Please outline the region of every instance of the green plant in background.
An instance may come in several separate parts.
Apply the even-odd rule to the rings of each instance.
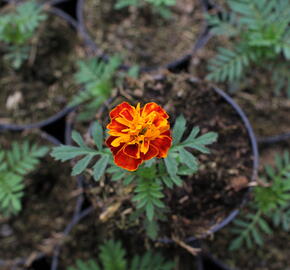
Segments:
[[[21,66],[24,61],[28,59],[30,50],[29,42],[35,34],[37,29],[42,21],[46,19],[47,16],[43,13],[42,7],[38,5],[35,1],[30,1],[17,5],[15,12],[10,12],[5,14],[1,14],[0,19],[0,42],[3,42],[5,45],[5,57],[11,64],[13,68],[17,69]]]
[[[23,195],[24,185],[24,176],[35,169],[39,162],[39,159],[45,155],[48,151],[48,147],[39,147],[35,144],[31,145],[26,141],[21,144],[17,142],[12,143],[11,150],[6,150],[0,149],[0,214],[4,216],[8,216],[17,214],[21,209],[21,199]]]
[[[284,62],[283,57],[288,61],[290,58],[290,30],[289,26],[290,20],[290,4],[288,0],[226,0],[230,9],[229,13],[224,12],[219,15],[209,15],[208,20],[211,27],[211,33],[229,37],[233,42],[231,48],[218,48],[217,56],[208,63],[209,72],[207,79],[219,82],[230,81],[228,82],[238,81],[244,78],[246,74],[250,76],[253,65],[264,67],[275,73],[276,91],[278,91],[282,88],[281,81],[287,88],[290,97],[290,73],[289,64],[285,65],[279,65]]]
[[[131,6],[134,6],[139,8],[147,4],[148,4],[152,7],[153,11],[159,14],[165,19],[167,19],[171,17],[170,7],[176,5],[176,0],[117,0],[117,2],[115,6],[116,9],[120,9]]]
[[[84,142],[80,134],[74,131],[72,135],[73,140],[79,146],[68,146],[64,145],[54,148],[51,155],[57,160],[66,161],[78,157],[82,157],[75,165],[72,171],[72,175],[82,174],[85,170],[90,171],[88,168],[92,168],[92,172],[95,181],[100,181],[105,173],[110,174],[111,181],[122,181],[125,186],[134,185],[134,195],[132,195],[132,201],[136,203],[136,211],[133,218],[141,217],[145,212],[144,226],[149,237],[154,238],[157,236],[158,228],[158,220],[163,220],[166,209],[166,205],[160,200],[164,197],[163,190],[166,187],[173,189],[175,185],[182,186],[183,182],[182,176],[193,175],[198,169],[198,163],[197,158],[188,150],[192,149],[207,154],[210,152],[206,146],[217,140],[217,133],[211,132],[198,136],[200,130],[195,126],[185,140],[181,140],[186,129],[186,119],[181,115],[176,121],[173,130],[173,143],[166,158],[162,159],[152,159],[147,161],[143,164],[135,171],[129,172],[120,167],[116,166],[110,152],[109,148],[103,148],[104,137],[104,133],[101,126],[97,123],[94,124],[91,131],[93,136],[93,140],[97,149],[87,146]]]
[[[149,251],[141,256],[136,255],[129,261],[125,258],[126,254],[125,250],[121,246],[120,242],[109,240],[100,246],[99,263],[92,259],[87,261],[77,260],[75,267],[68,267],[68,270],[131,270],[174,270],[174,263],[166,261],[160,254]]]
[[[230,249],[233,250],[240,248],[244,243],[249,249],[255,245],[253,244],[263,245],[263,234],[272,234],[272,230],[268,222],[272,222],[274,226],[280,227],[287,232],[290,228],[290,159],[289,152],[285,152],[282,157],[277,155],[275,159],[275,168],[268,166],[265,167],[265,177],[263,186],[258,186],[254,188],[254,202],[251,204],[250,211],[241,218],[234,221],[235,226],[232,230],[237,236],[230,245]]]
[[[78,71],[75,75],[75,79],[77,83],[83,85],[84,89],[76,95],[74,96],[70,105],[73,106],[84,104],[82,111],[78,116],[78,120],[91,120],[95,116],[96,110],[99,106],[103,104],[110,96],[113,89],[119,82],[125,74],[121,72],[117,75],[117,71],[121,63],[121,58],[117,56],[114,56],[107,62],[95,58],[84,60],[78,62]],[[137,66],[134,66],[128,70],[128,76],[134,77],[138,77],[139,70]]]

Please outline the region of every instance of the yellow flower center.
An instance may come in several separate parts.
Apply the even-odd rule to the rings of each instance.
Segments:
[[[168,123],[167,119],[162,119],[159,121],[157,127],[154,123],[155,119],[158,119],[159,115],[156,111],[154,111],[148,114],[140,113],[140,103],[138,103],[134,111],[134,115],[132,115],[133,119],[129,120],[123,116],[115,118],[116,121],[127,127],[119,132],[109,132],[109,134],[118,137],[112,142],[112,146],[117,147],[122,143],[133,144],[137,144],[141,145],[140,149],[139,149],[142,153],[147,154],[149,147],[149,141],[157,138],[163,132],[168,129]]]

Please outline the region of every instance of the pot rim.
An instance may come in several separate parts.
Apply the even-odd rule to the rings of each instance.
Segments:
[[[215,85],[210,84],[212,90],[216,93],[226,102],[231,106],[238,115],[243,124],[246,129],[252,152],[252,169],[251,182],[255,181],[258,175],[259,159],[258,143],[253,129],[249,120],[245,113],[239,105],[226,93]],[[251,187],[248,187],[246,193],[243,198],[240,204],[237,208],[232,210],[224,219],[216,224],[206,232],[198,237],[192,236],[185,239],[186,242],[191,242],[195,241],[199,239],[203,239],[212,234],[220,230],[227,225],[237,216],[240,211],[240,208],[244,206],[248,200],[248,196],[250,191],[251,191]],[[71,144],[72,140],[70,135],[72,131],[73,127],[73,123],[71,121],[66,123],[66,137],[65,144]],[[171,239],[166,237],[155,240],[163,243],[174,243]],[[104,104],[99,110],[99,112],[102,112],[106,109]],[[195,78],[191,76],[190,81],[193,82],[199,81]],[[83,211],[90,211],[94,210],[89,207]],[[105,104],[112,101],[110,98]]]
[[[63,109],[62,109],[58,112],[50,116],[43,120],[26,124],[15,124],[11,123],[11,124],[0,123],[0,131],[3,130],[7,130],[18,131],[35,128],[41,128],[53,123],[65,116],[72,111],[75,110],[75,107],[66,105]],[[62,3],[67,1],[69,0],[52,0],[47,3],[42,3],[44,4],[42,5],[47,5],[47,4],[51,7],[47,11],[57,16],[64,20],[75,29],[77,29],[78,25],[77,21],[74,19],[69,15],[58,8],[53,6],[53,5]],[[16,2],[14,1],[8,0],[5,2],[10,3]]]
[[[63,236],[67,236],[73,227],[78,221],[81,216],[82,218],[83,212],[81,212],[81,208],[84,200],[83,194],[82,193],[77,196],[76,201],[76,202],[71,220],[65,227],[63,231]],[[15,258],[14,260],[8,259],[10,260],[2,260],[0,257],[0,267],[3,266],[27,266],[27,265],[28,260],[30,265],[34,262],[46,256],[43,252],[37,252],[37,253],[31,262],[30,257]],[[39,132],[39,136],[46,141],[50,142],[53,146],[61,145],[61,143],[58,139],[47,133],[43,131],[37,131]],[[77,181],[77,188],[79,189],[83,188],[83,179],[80,175],[76,177]],[[60,245],[56,244],[54,248],[54,255],[58,250]],[[56,268],[51,268],[54,269],[58,269]],[[8,131],[10,130],[6,130],[4,131]]]
[[[140,72],[147,72],[154,71],[160,69],[169,69],[171,70],[177,68],[180,64],[185,62],[191,59],[196,53],[200,49],[205,46],[208,41],[212,36],[210,33],[208,24],[206,19],[203,19],[203,21],[196,41],[195,41],[190,53],[185,54],[179,58],[172,61],[162,66],[140,66]],[[98,46],[94,41],[85,25],[84,12],[84,8],[85,0],[77,0],[76,13],[78,25],[77,29],[81,37],[83,37],[85,43],[89,48],[92,53],[101,59],[107,61],[110,59],[110,55],[101,52]],[[198,0],[204,13],[208,8],[208,4],[206,0]],[[132,66],[122,64],[121,67],[122,69],[127,70]]]

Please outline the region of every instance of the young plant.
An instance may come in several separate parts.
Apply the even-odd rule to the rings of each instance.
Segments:
[[[73,132],[72,137],[78,146],[70,146],[62,145],[53,149],[52,156],[58,160],[64,161],[83,156],[76,164],[71,174],[76,175],[84,172],[88,167],[93,169],[93,177],[97,182],[107,173],[112,181],[122,181],[124,186],[133,185],[132,202],[136,203],[136,216],[142,216],[145,212],[145,219],[144,223],[148,233],[152,237],[156,236],[157,220],[165,218],[163,214],[166,206],[161,199],[165,196],[163,190],[167,188],[173,189],[175,185],[182,186],[183,182],[182,176],[190,176],[198,170],[198,159],[193,155],[192,150],[196,150],[206,154],[210,152],[206,146],[216,141],[218,135],[212,132],[199,136],[200,128],[194,127],[185,140],[181,140],[186,129],[186,120],[182,115],[177,118],[171,135],[168,114],[160,106],[153,102],[147,103],[142,109],[139,103],[135,108],[124,101],[110,112],[111,121],[107,126],[109,136],[106,140],[106,144],[109,148],[103,148],[104,137],[102,127],[97,123],[93,124],[92,133],[93,139],[97,149],[87,146],[79,133]]]
[[[289,63],[288,68],[280,67],[282,56],[288,62],[290,58],[290,32],[289,28],[290,18],[290,4],[288,0],[227,0],[230,11],[229,13],[225,12],[217,15],[208,16],[209,23],[211,26],[211,34],[227,36],[233,41],[232,48],[218,48],[217,56],[209,62],[209,73],[207,79],[219,82],[230,81],[228,82],[241,81],[246,75],[248,70],[255,66],[268,67],[271,72],[275,71],[275,76],[281,79],[273,81],[276,82],[276,91],[282,88],[281,81],[285,81],[283,86],[288,88],[288,92],[290,97]]]
[[[73,106],[84,104],[84,108],[78,117],[79,120],[88,120],[92,119],[95,115],[96,108],[103,104],[109,97],[115,85],[114,80],[121,80],[124,75],[121,71],[117,79],[117,71],[121,63],[121,58],[117,56],[114,56],[107,62],[93,58],[88,60],[78,61],[78,71],[75,76],[76,83],[83,85],[84,89],[79,94],[75,95],[70,105]],[[138,68],[132,67],[128,72],[128,76],[138,76]]]
[[[118,0],[115,6],[116,9],[120,9],[131,6],[134,6],[139,8],[144,6],[147,4],[149,4],[152,8],[154,12],[159,14],[165,19],[167,19],[171,17],[170,7],[176,5],[176,0]]]
[[[248,248],[252,248],[254,244],[261,245],[263,244],[263,234],[272,234],[272,230],[269,224],[269,219],[276,227],[280,226],[287,232],[290,228],[290,157],[288,152],[285,152],[282,157],[276,155],[276,168],[269,166],[265,166],[265,177],[263,186],[258,186],[254,188],[254,201],[251,205],[251,211],[245,215],[242,219],[238,219],[234,221],[235,227],[232,231],[238,235],[231,244],[229,249],[234,250],[240,248],[244,243]]]
[[[166,261],[160,254],[147,251],[144,255],[140,256],[136,255],[129,261],[125,258],[126,254],[120,243],[112,240],[109,240],[100,246],[99,263],[92,259],[87,261],[77,260],[75,267],[68,267],[68,270],[131,270],[174,270],[174,263]]]
[[[24,178],[27,174],[35,169],[39,162],[39,159],[45,155],[48,151],[48,147],[39,147],[35,144],[31,145],[26,141],[24,143],[20,144],[17,142],[12,143],[12,147],[10,150],[6,150],[0,149],[0,215],[7,216],[15,215],[22,209],[21,203],[21,199],[24,194]]]
[[[1,14],[0,19],[0,42],[3,42],[5,47],[4,47],[6,52],[5,57],[11,64],[13,68],[17,69],[21,66],[24,61],[28,59],[30,50],[30,45],[29,43],[31,39],[35,34],[38,27],[41,22],[45,20],[47,16],[43,12],[42,7],[38,5],[35,1],[27,1],[27,2],[17,5],[15,12],[5,13],[7,14]]]

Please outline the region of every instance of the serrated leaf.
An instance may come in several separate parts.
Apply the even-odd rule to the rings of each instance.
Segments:
[[[73,141],[79,145],[79,146],[83,148],[87,148],[83,140],[81,135],[76,131],[74,131],[76,130],[72,131],[72,137]]]
[[[254,226],[251,231],[253,238],[255,242],[256,243],[261,246],[262,244],[263,246],[263,240],[260,234],[256,228]]]
[[[95,122],[92,127],[92,135],[95,143],[97,147],[100,151],[103,149],[103,143],[104,139],[102,126],[97,122]]]
[[[184,140],[185,145],[187,142],[194,141],[194,140],[200,131],[199,127],[193,127],[189,135],[186,140]]]
[[[149,201],[149,202],[146,203],[146,208],[145,206],[146,211],[146,215],[149,221],[152,221],[154,216],[154,208],[153,203]]]
[[[232,251],[239,249],[242,245],[243,241],[243,238],[241,237],[237,237],[239,238],[236,238],[230,243],[229,250]]]
[[[84,149],[84,148],[77,147],[75,146],[62,145],[60,146],[54,147],[51,153],[51,156],[57,160],[66,161],[74,158],[78,156],[92,154],[92,155],[96,155],[99,153],[94,150],[89,148]]]
[[[72,176],[78,175],[82,173],[88,166],[88,165],[92,159],[93,157],[93,155],[88,155],[86,156],[77,162],[73,168],[72,172]]]
[[[262,230],[267,234],[272,234],[272,230],[271,229],[267,223],[263,218],[259,218],[261,219],[258,219],[258,223],[261,229]]]
[[[169,154],[164,160],[165,166],[168,173],[171,177],[172,177],[176,176],[178,169],[178,164],[175,158],[171,155]]]
[[[164,182],[166,186],[170,188],[174,187],[173,186],[173,182],[170,177],[166,176],[162,176],[162,177],[163,184]]]
[[[185,164],[190,168],[196,170],[197,170],[198,165],[198,161],[197,160],[193,155],[183,148],[179,148],[180,160],[181,162]]]
[[[128,176],[124,178],[124,185],[128,185],[134,180],[135,176],[133,175],[128,175]]]
[[[98,182],[104,173],[109,161],[109,156],[107,155],[103,155],[96,163],[93,168],[93,172],[94,180]]]
[[[178,144],[180,141],[182,137],[186,127],[186,121],[183,115],[180,115],[176,120],[173,129],[173,145]]]
[[[178,187],[182,186],[183,182],[181,178],[179,176],[175,175],[173,176],[171,176],[172,181],[178,186],[180,186]]]

